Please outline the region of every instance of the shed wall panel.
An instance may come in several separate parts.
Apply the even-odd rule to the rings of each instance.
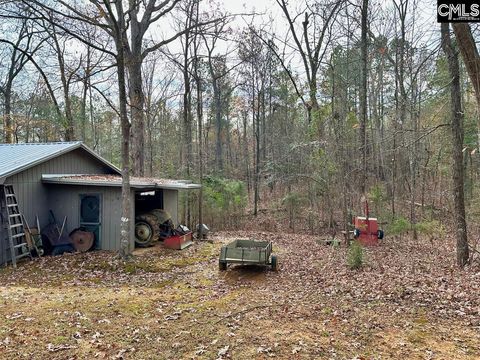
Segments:
[[[48,187],[48,201],[57,218],[57,222],[63,221],[63,217],[67,216],[67,223],[66,227],[69,232],[80,226],[80,195],[91,194],[99,194],[101,197],[101,231],[100,248],[106,250],[118,251],[120,248],[120,229],[122,202],[121,199],[121,189],[113,187],[72,186],[50,184]],[[134,234],[132,224],[130,234],[132,247],[134,243],[133,238]]]
[[[175,226],[178,226],[178,190],[175,190],[163,189],[163,199],[164,209],[169,212],[172,217],[172,220]]]

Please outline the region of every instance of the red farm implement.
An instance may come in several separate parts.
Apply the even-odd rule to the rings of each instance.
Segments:
[[[377,218],[371,217],[369,215],[369,209],[367,200],[365,198],[364,203],[364,208],[365,216],[356,216],[354,219],[354,230],[353,234],[355,239],[357,239],[362,245],[367,246],[378,245],[379,241],[384,238],[384,232],[378,228],[378,223]]]

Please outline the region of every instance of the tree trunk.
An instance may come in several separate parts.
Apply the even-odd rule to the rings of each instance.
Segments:
[[[467,23],[456,23],[452,25],[454,30],[458,45],[464,61],[471,82],[472,82],[476,97],[477,105],[477,141],[480,145],[480,56],[474,39],[472,35],[470,25]]]
[[[97,137],[97,133],[95,125],[94,111],[93,104],[93,98],[91,82],[91,77],[89,76],[87,77],[88,93],[88,111],[89,115],[88,116],[90,124],[89,123],[91,130],[91,144],[93,145],[93,149],[96,149],[97,143],[98,142]],[[112,131],[111,127],[110,129],[110,133]],[[112,148],[110,145],[110,149]],[[111,141],[110,143],[111,146]],[[110,139],[111,140],[111,136]]]
[[[212,83],[213,87],[215,103],[215,115],[216,137],[216,145],[215,154],[217,169],[220,173],[223,173],[223,159],[222,138],[221,140],[222,134],[222,114],[221,95],[220,90],[218,84],[218,80],[216,79],[212,68],[211,75],[213,79]]]
[[[69,92],[69,88],[70,82],[67,78],[65,63],[64,55],[59,43],[56,32],[56,28],[54,26],[51,36],[54,42],[55,47],[58,61],[63,93],[65,105],[65,141],[72,141],[75,139],[74,128],[74,121],[72,113],[71,105],[71,101]]]
[[[5,143],[13,143],[14,139],[13,134],[14,134],[13,123],[11,115],[11,98],[12,86],[12,82],[8,81],[6,88],[5,86],[4,99],[4,123]]]
[[[131,137],[132,135],[132,168],[134,176],[144,176],[144,143],[145,139],[144,110],[145,98],[143,90],[142,71],[142,63],[141,56],[133,54],[130,58],[127,67],[129,74],[129,91],[130,107],[132,122]]]
[[[242,134],[243,152],[243,156],[245,167],[245,179],[247,183],[247,190],[249,196],[251,192],[250,169],[250,163],[249,150],[247,136],[247,127],[248,115],[246,110],[245,109],[242,113],[242,121],[243,129]]]
[[[124,259],[128,258],[131,252],[130,245],[131,204],[130,197],[130,155],[129,149],[130,133],[130,124],[128,120],[127,105],[127,97],[125,71],[125,47],[123,39],[125,30],[124,16],[123,12],[122,3],[116,3],[117,17],[117,32],[115,38],[117,53],[116,59],[117,63],[117,70],[119,93],[119,102],[120,116],[122,135],[122,144],[121,148],[122,158],[122,213],[120,229],[120,256]]]
[[[367,122],[367,74],[368,76],[367,67],[367,54],[368,46],[367,42],[368,22],[368,0],[363,0],[362,7],[361,34],[361,74],[360,99],[360,140],[362,152],[362,173],[360,187],[362,194],[365,194],[366,190],[367,170],[367,136],[366,132]]]
[[[463,111],[461,103],[459,65],[457,52],[454,48],[451,39],[449,25],[448,23],[441,23],[442,47],[447,57],[449,73],[452,80],[450,84],[451,98],[451,107],[452,155],[452,168],[453,184],[455,232],[457,243],[457,265],[462,267],[469,261],[469,252],[467,234],[467,228],[465,214],[464,191],[464,178],[463,155],[462,149],[463,145]]]
[[[255,101],[259,102],[259,96],[255,97],[256,88],[255,77],[252,82],[252,107],[253,125],[253,129],[255,141],[254,162],[255,165],[254,170],[254,209],[253,213],[256,217],[258,213],[259,191],[259,171],[260,167],[259,164],[260,158],[259,139],[259,116],[257,107]],[[251,73],[255,74],[255,70]]]
[[[194,60],[193,62],[196,86],[197,97],[196,101],[196,110],[198,130],[198,171],[199,182],[201,186],[199,190],[198,199],[198,223],[199,225],[197,234],[199,239],[203,239],[203,167],[203,147],[202,143],[203,117],[203,106],[202,83],[199,72],[199,66],[198,62],[199,58],[197,52],[198,48],[197,37],[197,31],[195,34],[193,46],[194,52]],[[197,2],[195,8],[195,24],[198,25],[199,17],[199,2]]]
[[[309,83],[309,99],[310,101],[308,105],[307,110],[308,120],[309,124],[316,124],[318,127],[318,136],[320,139],[323,135],[322,123],[320,125],[319,112],[319,105],[317,99],[317,87],[316,78]]]
[[[81,107],[81,140],[85,142],[86,140],[86,126],[87,120],[86,109],[87,103],[86,105],[88,90],[88,82],[86,76],[83,80],[82,96]]]
[[[471,81],[475,91],[477,103],[480,109],[480,56],[474,39],[471,32],[470,25],[467,23],[454,23],[452,26],[455,33],[456,39]]]
[[[266,141],[266,97],[265,92],[266,94],[265,86],[262,84],[264,83],[262,80],[261,106],[262,110],[261,136],[261,152],[262,156],[261,157],[264,162],[266,161],[266,148],[267,150]]]
[[[189,179],[191,170],[192,160],[192,137],[191,120],[192,116],[191,101],[191,80],[189,72],[189,54],[190,34],[188,31],[185,35],[185,45],[184,54],[183,75],[184,83],[183,106],[183,130],[184,152],[186,167],[186,175]]]

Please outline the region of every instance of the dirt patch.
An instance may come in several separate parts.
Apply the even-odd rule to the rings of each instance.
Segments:
[[[266,280],[266,272],[270,271],[270,267],[263,266],[247,265],[229,265],[228,270],[224,274],[223,278],[229,285],[233,285],[250,284],[253,286],[256,284],[263,284]]]

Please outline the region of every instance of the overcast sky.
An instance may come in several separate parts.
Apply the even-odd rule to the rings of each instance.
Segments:
[[[268,8],[273,6],[274,4],[276,5],[274,0],[220,0],[224,5],[226,10],[232,13],[238,13],[252,10],[256,10],[258,12],[265,12]]]

